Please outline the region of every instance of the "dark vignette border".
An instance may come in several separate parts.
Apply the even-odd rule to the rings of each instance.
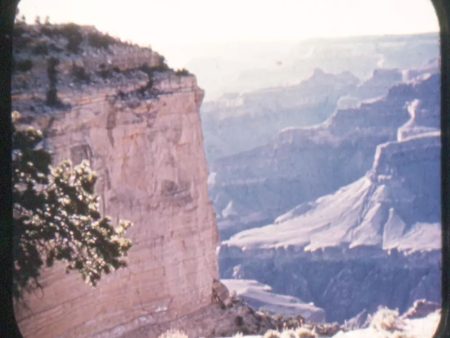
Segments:
[[[19,0],[0,0],[0,337],[22,337],[15,320],[11,290],[12,274],[12,196],[11,173],[11,69],[12,43],[12,32],[16,10]],[[450,0],[431,0],[436,10],[440,26],[441,54],[441,131],[442,151],[441,156],[442,216],[442,314],[438,329],[434,336],[436,338],[443,338],[450,337],[450,210],[450,158],[449,154],[450,148],[450,25],[449,17],[450,11]]]
[[[11,172],[11,68],[12,42],[12,32],[17,5],[20,0],[0,0],[0,270],[0,337],[22,337],[14,317],[13,304],[11,291],[12,281],[12,234],[13,230],[12,223],[12,195]]]
[[[438,18],[440,26],[441,58],[441,140],[442,144],[441,153],[441,177],[442,235],[442,309],[440,322],[434,337],[439,338],[450,337],[450,236],[450,158],[449,154],[450,148],[450,30],[449,32],[450,24],[450,1],[446,0],[431,0],[435,8]]]

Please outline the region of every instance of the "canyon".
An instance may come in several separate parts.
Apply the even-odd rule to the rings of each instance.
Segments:
[[[440,155],[439,74],[428,74],[409,82],[393,86],[385,97],[374,101],[360,104],[358,108],[337,110],[327,121],[314,127],[292,128],[280,132],[275,142],[254,150],[246,156],[235,155],[234,160],[229,160],[223,177],[227,177],[230,186],[239,186],[246,194],[239,195],[234,191],[237,207],[245,197],[254,202],[248,194],[254,189],[256,196],[265,189],[271,191],[266,182],[275,181],[274,186],[280,186],[286,181],[286,189],[292,189],[290,194],[277,189],[279,199],[283,204],[273,200],[265,206],[247,203],[248,209],[226,208],[221,217],[228,216],[229,222],[244,220],[248,211],[265,210],[267,219],[274,218],[265,225],[244,230],[245,224],[221,244],[219,258],[222,278],[253,279],[271,286],[274,292],[294,296],[324,309],[327,321],[343,322],[363,314],[372,313],[381,305],[405,311],[415,301],[422,298],[435,302],[440,302]],[[296,180],[300,188],[309,185],[310,189],[304,191],[290,187]],[[291,182],[282,176],[292,174]],[[247,158],[251,158],[254,165],[248,166]],[[242,180],[251,176],[254,180]]]
[[[419,299],[440,302],[439,106],[439,62],[432,58],[438,44],[434,35],[338,40],[327,47],[325,41],[307,41],[294,51],[288,67],[275,74],[285,80],[289,72],[289,83],[248,92],[230,93],[202,104],[205,94],[194,75],[185,70],[171,70],[160,53],[115,39],[89,26],[37,24],[33,25],[17,24],[14,38],[13,109],[21,112],[25,121],[42,129],[46,138],[42,145],[52,153],[55,164],[69,158],[75,165],[87,159],[99,177],[96,187],[103,213],[115,220],[127,219],[135,223],[127,232],[133,243],[127,258],[128,266],[102,278],[96,289],[84,284],[77,273],[66,274],[62,264],[41,270],[40,287],[16,302],[16,316],[23,336],[106,337],[156,337],[169,328],[180,328],[191,337],[217,337],[246,331],[261,333],[274,326],[273,320],[248,307],[245,303],[263,311],[299,316],[312,321],[354,321],[384,305],[404,311]],[[330,47],[337,49],[334,62],[329,57]],[[239,295],[244,301],[235,300],[226,287]],[[49,101],[49,92],[54,86],[56,95]],[[362,61],[350,70],[351,60]],[[355,42],[362,50],[352,49]]]
[[[419,80],[417,84],[395,83],[385,90],[385,95],[367,100],[362,99],[357,107],[348,107],[337,109],[325,120],[321,123],[310,126],[294,126],[281,129],[264,144],[246,151],[223,157],[210,161],[209,191],[216,211],[219,228],[223,241],[238,231],[271,223],[277,216],[303,202],[309,201],[330,193],[364,175],[372,165],[376,147],[380,144],[397,139],[398,129],[409,120],[408,103],[416,99],[421,100],[423,109],[427,109],[428,120],[421,123],[433,128],[439,128],[439,76],[434,68],[430,72],[420,73],[412,72],[413,78],[429,74],[435,74],[424,80]],[[357,87],[353,92],[360,92],[369,88],[378,95],[380,90],[370,85],[374,78],[382,76],[374,74],[371,78]]]

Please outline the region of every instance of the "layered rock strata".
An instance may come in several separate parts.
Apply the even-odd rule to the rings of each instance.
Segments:
[[[226,239],[238,231],[271,223],[279,215],[300,204],[330,193],[359,178],[371,167],[377,145],[397,139],[398,133],[408,135],[412,133],[439,129],[439,74],[434,73],[423,79],[400,84],[391,88],[384,98],[362,103],[356,108],[338,109],[329,119],[318,125],[300,128],[294,127],[283,129],[272,142],[245,152],[218,159],[211,164],[210,191],[216,210],[222,239]],[[416,129],[419,124],[423,129]]]
[[[199,112],[204,92],[198,87],[194,76],[175,72],[164,66],[162,58],[151,50],[113,42],[106,52],[99,52],[86,47],[79,54],[69,55],[54,51],[46,57],[59,57],[58,76],[58,97],[60,104],[51,108],[44,103],[47,80],[44,67],[39,67],[38,58],[24,50],[16,51],[17,59],[28,57],[33,61],[33,68],[25,72],[16,72],[13,81],[13,106],[34,124],[42,128],[46,136],[45,145],[53,154],[55,163],[69,158],[75,164],[87,158],[99,176],[96,191],[100,196],[102,210],[114,220],[129,219],[135,224],[127,233],[134,243],[128,254],[128,267],[103,278],[95,289],[86,285],[77,273],[66,274],[61,265],[42,271],[40,281],[42,288],[25,294],[22,302],[16,304],[16,317],[24,337],[118,337],[144,326],[149,329],[142,336],[150,337],[157,333],[159,324],[171,322],[211,305],[213,281],[218,275],[215,251],[218,240],[214,214],[207,192],[207,172]],[[70,77],[75,63],[90,75],[89,81],[78,83]],[[32,28],[27,34],[32,36],[39,28]],[[113,70],[104,74],[106,67]]]

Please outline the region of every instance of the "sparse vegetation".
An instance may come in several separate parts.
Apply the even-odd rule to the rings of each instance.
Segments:
[[[86,71],[84,67],[76,65],[75,63],[72,64],[71,73],[71,74],[77,83],[89,83],[91,79],[90,80],[90,76]]]
[[[80,50],[79,46],[83,40],[83,37],[80,30],[80,27],[76,25],[70,24],[65,26],[64,34],[68,40],[66,47],[68,51],[77,54]]]
[[[57,89],[56,87],[58,79],[57,78],[57,67],[60,61],[56,58],[52,57],[48,59],[47,64],[47,72],[49,83],[49,87],[47,91],[46,100],[46,104],[50,106],[56,106],[61,105],[61,103],[57,95]]]
[[[46,24],[41,26],[40,29],[41,33],[49,37],[60,36],[64,37],[67,41],[66,49],[70,52],[75,54],[79,53],[80,49],[80,45],[83,40],[83,35],[82,35],[80,26],[72,23],[60,25],[54,25]]]
[[[116,43],[116,39],[112,37],[107,34],[102,34],[97,32],[93,32],[88,34],[88,41],[89,45],[95,48],[97,48],[108,49],[110,45]]]
[[[183,68],[181,69],[179,69],[175,71],[175,74],[179,76],[187,76],[191,75],[187,69]]]
[[[18,60],[14,62],[14,69],[21,72],[26,72],[32,69],[33,65],[32,61],[29,59],[26,59],[22,60]]]
[[[41,267],[52,266],[55,261],[66,261],[66,271],[76,270],[88,284],[95,285],[102,276],[126,265],[124,257],[132,244],[125,236],[125,231],[132,223],[120,220],[118,225],[114,226],[109,217],[103,217],[99,211],[99,198],[93,193],[97,177],[86,161],[74,166],[70,161],[65,161],[55,167],[51,167],[51,154],[40,146],[43,139],[43,132],[33,127],[19,124],[21,117],[19,113],[13,112],[13,145],[12,152],[13,208],[15,253],[14,258],[14,296],[20,298],[24,290],[31,290],[40,285],[38,279]]]
[[[156,66],[149,67],[147,63],[143,64],[139,69],[145,73],[150,77],[152,76],[154,72],[163,72],[169,70],[169,68],[165,62],[162,62],[162,63]]]

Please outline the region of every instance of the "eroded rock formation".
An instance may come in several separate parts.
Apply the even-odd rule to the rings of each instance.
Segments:
[[[214,213],[207,193],[207,167],[204,155],[199,109],[203,96],[194,76],[170,70],[165,65],[162,57],[153,51],[111,40],[106,48],[100,49],[89,45],[88,35],[96,32],[89,28],[78,29],[83,38],[77,52],[64,53],[65,35],[46,35],[41,27],[29,27],[16,35],[15,55],[16,63],[32,60],[32,69],[15,71],[13,82],[13,106],[34,124],[42,128],[46,135],[45,146],[53,152],[55,162],[70,158],[75,164],[87,158],[99,176],[96,189],[101,198],[103,212],[115,219],[130,219],[135,225],[127,232],[134,243],[128,255],[128,267],[103,278],[95,289],[85,284],[77,273],[66,274],[61,265],[42,271],[40,281],[42,288],[24,295],[24,300],[16,305],[16,317],[24,337],[118,337],[143,327],[153,328],[152,333],[140,335],[152,337],[159,332],[157,327],[199,311],[211,304],[213,280],[219,277],[215,253],[218,239]],[[50,107],[44,102],[48,83],[45,60],[51,57],[58,58],[58,105]],[[44,57],[33,53],[32,45],[19,44],[34,38],[48,47]]]

